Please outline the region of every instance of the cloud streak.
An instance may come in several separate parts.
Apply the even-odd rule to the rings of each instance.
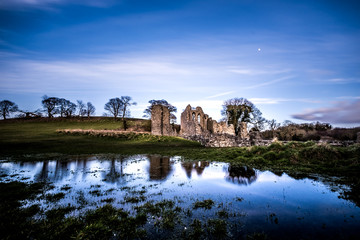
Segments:
[[[313,109],[308,110],[302,113],[297,114],[293,114],[292,117],[296,119],[311,121],[319,121],[332,123],[337,124],[360,124],[360,99],[355,101],[342,101],[336,102],[332,107]]]
[[[245,87],[242,88],[244,89],[252,89],[259,88],[264,86],[271,85],[277,83],[293,78],[293,76],[288,76],[280,78],[265,82],[258,84],[253,85]]]
[[[60,5],[72,4],[89,6],[96,7],[108,7],[113,5],[117,2],[114,0],[1,0],[0,3],[0,9],[11,9],[28,8],[49,9],[50,9],[55,6]]]
[[[213,95],[205,98],[205,99],[209,99],[216,98],[222,96],[228,95],[233,93],[236,91],[227,91],[229,92],[225,92]]]
[[[249,98],[249,100],[255,104],[278,104],[286,102],[294,102],[311,103],[320,103],[323,102],[318,100],[312,99],[302,98],[298,99],[294,98]]]

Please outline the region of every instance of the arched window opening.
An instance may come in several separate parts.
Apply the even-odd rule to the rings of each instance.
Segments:
[[[199,113],[197,119],[198,123],[200,123],[200,122],[201,117]]]
[[[192,116],[192,120],[195,121],[195,113],[193,111]]]

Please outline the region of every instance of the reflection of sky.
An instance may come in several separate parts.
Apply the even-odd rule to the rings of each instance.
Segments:
[[[67,196],[57,204],[41,202],[45,208],[68,204],[79,206],[79,196],[83,195],[88,204],[86,208],[91,208],[105,204],[102,200],[109,198],[114,198],[113,204],[126,209],[132,206],[123,202],[125,196],[130,196],[130,191],[140,191],[145,189],[147,200],[179,199],[179,204],[185,208],[189,208],[196,201],[210,198],[233,212],[246,214],[247,223],[257,225],[256,221],[263,220],[271,213],[275,213],[282,222],[291,223],[295,226],[316,222],[335,227],[346,220],[350,225],[359,224],[360,210],[354,203],[338,198],[338,192],[333,192],[323,183],[308,179],[296,180],[285,174],[278,176],[268,171],[263,172],[256,170],[257,179],[249,184],[240,184],[228,180],[228,163],[209,163],[200,175],[194,168],[189,178],[179,158],[175,157],[167,161],[159,161],[173,166],[152,166],[170,170],[164,179],[150,180],[150,159],[146,156],[133,156],[135,157],[120,158],[112,157],[110,161],[105,157],[96,157],[79,159],[65,162],[55,161],[28,163],[0,163],[0,175],[6,174],[9,176],[3,176],[0,181],[4,182],[9,180],[30,181],[46,180],[53,183],[55,188],[47,193],[65,192]],[[66,185],[72,186],[71,190],[65,191],[60,188]],[[99,190],[100,196],[89,192]],[[305,219],[300,224],[298,219]],[[239,197],[243,201],[236,201]],[[195,216],[200,213],[194,212]],[[205,213],[210,214],[211,210]]]

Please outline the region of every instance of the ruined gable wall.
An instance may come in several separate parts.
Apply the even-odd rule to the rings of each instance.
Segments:
[[[156,135],[163,135],[163,110],[161,105],[155,105],[152,107],[151,116],[151,134]]]
[[[211,118],[206,114],[203,111],[201,107],[192,108],[189,104],[181,115],[181,135],[186,136],[208,135],[211,134],[226,134],[235,136],[235,131],[233,125],[229,125],[225,122],[221,122],[219,123]]]
[[[209,119],[208,115],[204,114],[204,113],[201,107],[193,108],[192,108],[189,104],[181,115],[181,128],[180,135],[187,136],[192,136],[197,135],[208,134],[209,133],[208,128],[208,119]]]
[[[175,129],[170,123],[170,112],[168,108],[161,105],[155,105],[152,107],[151,118],[151,134],[155,135],[172,136],[176,136],[177,134],[176,130]]]

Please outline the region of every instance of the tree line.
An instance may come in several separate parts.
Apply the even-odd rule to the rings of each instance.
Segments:
[[[283,124],[279,123],[274,119],[268,120],[263,117],[261,111],[250,101],[245,98],[233,98],[224,101],[221,112],[223,119],[221,120],[233,125],[236,135],[241,131],[242,122],[246,122],[248,126],[248,131],[261,131],[262,138],[269,139],[277,138],[280,140],[298,140],[302,141],[311,140],[318,140],[324,136],[329,136],[338,139],[354,139],[355,131],[351,132],[337,128],[332,131],[332,126],[327,123],[307,123],[297,124],[287,120]],[[80,117],[89,117],[94,115],[96,110],[91,102],[84,103],[81,99],[74,103],[64,98],[50,97],[44,95],[41,102],[42,108],[35,111],[28,111],[20,110],[16,104],[8,100],[4,100],[0,102],[0,113],[2,118],[5,119],[13,113],[19,113],[16,117],[40,117],[44,116],[49,118],[58,117],[63,117],[68,118],[77,116]],[[104,105],[105,115],[114,117],[115,121],[119,118],[123,121],[124,129],[126,129],[126,118],[131,117],[130,108],[136,104],[129,95],[120,97],[112,98]],[[154,105],[161,105],[169,109],[170,113],[170,120],[172,124],[176,124],[176,116],[177,108],[163,99],[159,100],[150,100],[149,105],[144,111],[143,117],[147,118],[151,118],[151,112]]]
[[[7,119],[11,114],[20,113],[15,116],[19,118],[42,117],[46,117],[50,118],[59,117],[63,117],[68,118],[77,116],[82,117],[89,117],[94,115],[96,110],[94,106],[91,102],[84,103],[81,99],[74,103],[64,98],[51,97],[44,95],[41,102],[43,108],[32,111],[21,110],[16,103],[8,100],[4,100],[0,102],[0,115],[3,119]],[[130,96],[120,96],[122,97],[111,98],[104,106],[104,110],[106,110],[105,116],[112,116],[115,120],[120,117],[123,121],[127,117],[131,117],[130,110],[131,106],[137,105]],[[160,104],[169,108],[171,114],[170,118],[172,122],[176,122],[176,117],[174,113],[178,109],[165,100],[149,100],[150,105],[144,111],[144,117],[149,118],[151,117],[152,106]]]

